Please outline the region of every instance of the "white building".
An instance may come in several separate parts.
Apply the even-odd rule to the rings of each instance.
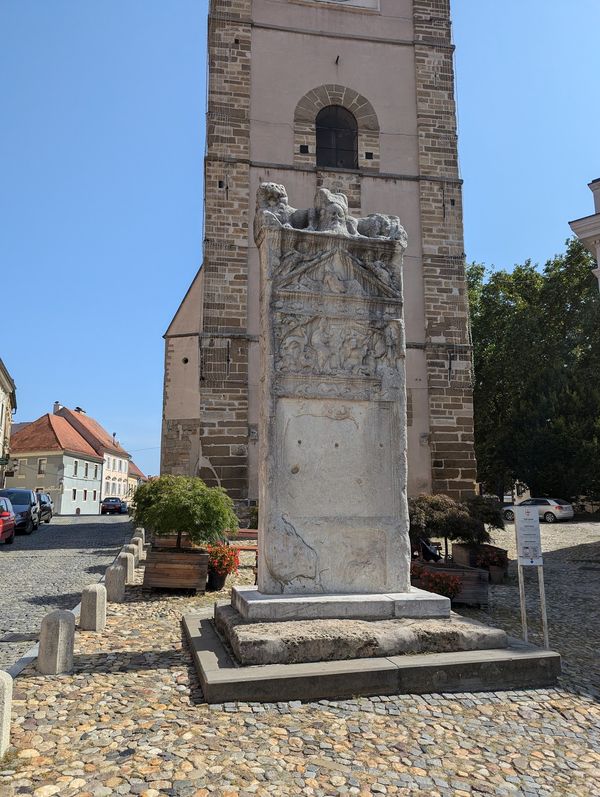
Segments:
[[[0,486],[2,486],[4,481],[4,473],[9,462],[10,450],[10,439],[13,414],[17,408],[16,399],[16,387],[11,377],[2,360],[0,360]]]
[[[117,442],[115,434],[111,435],[101,426],[99,422],[87,415],[83,409],[77,406],[74,410],[61,406],[57,401],[54,406],[54,414],[65,419],[87,442],[102,460],[103,464],[101,495],[100,499],[114,496],[125,499],[128,492],[128,465],[131,455]]]
[[[595,214],[570,222],[570,227],[575,234],[596,259],[598,266],[593,272],[598,279],[600,284],[600,177],[590,183],[589,187],[593,194],[595,207]]]
[[[63,418],[48,413],[37,420],[22,427],[11,438],[11,469],[6,476],[6,487],[23,488],[48,493],[54,502],[54,513],[63,515],[78,514],[91,515],[100,513],[100,496],[103,460],[82,436]]]

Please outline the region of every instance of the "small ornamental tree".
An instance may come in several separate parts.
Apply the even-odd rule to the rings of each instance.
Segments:
[[[460,541],[470,544],[480,544],[490,542],[490,536],[486,529],[484,520],[479,516],[470,512],[468,505],[457,502],[445,494],[437,494],[431,495],[423,494],[409,500],[410,534],[412,545],[418,546],[420,539],[433,537],[444,538],[445,548],[445,559],[448,560],[448,541]],[[477,512],[478,504],[473,512]]]
[[[187,533],[194,544],[219,542],[222,538],[225,531],[234,534],[239,527],[232,500],[221,487],[208,488],[201,478],[165,475],[142,484],[138,487],[134,496],[135,508],[134,517],[135,523],[150,529],[158,536],[177,534],[177,549],[181,549],[182,534]]]

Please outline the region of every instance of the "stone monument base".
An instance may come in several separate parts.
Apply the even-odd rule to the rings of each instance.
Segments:
[[[284,594],[276,595],[260,593],[256,587],[241,587],[233,586],[231,604],[244,620],[255,622],[275,622],[288,620],[335,619],[351,619],[380,620],[398,618],[450,618],[450,600],[442,596],[412,587],[410,592],[382,594]]]
[[[212,704],[233,701],[253,701],[272,702],[292,700],[349,699],[357,696],[492,691],[550,687],[554,685],[560,673],[560,656],[555,652],[544,650],[509,637],[507,647],[450,652],[410,653],[402,655],[378,655],[366,658],[284,664],[239,665],[219,635],[208,609],[200,613],[183,617],[183,625],[205,701]],[[267,630],[275,628],[276,624],[261,624]],[[454,617],[445,623],[458,622]]]
[[[455,616],[445,619],[388,619],[382,620],[326,619],[297,620],[278,622],[248,622],[230,605],[215,606],[215,626],[232,651],[237,662],[244,666],[253,665],[292,664],[417,654],[440,653],[507,648],[506,632]]]

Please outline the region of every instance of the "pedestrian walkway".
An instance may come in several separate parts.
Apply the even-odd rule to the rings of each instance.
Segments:
[[[106,633],[77,632],[74,675],[41,677],[30,667],[15,682],[13,733],[14,755],[0,774],[0,795],[32,794],[36,797],[103,797],[138,794],[147,797],[248,797],[252,795],[448,795],[539,795],[581,797],[600,795],[600,707],[596,698],[600,672],[597,645],[600,617],[589,609],[598,598],[597,575],[585,569],[600,561],[600,524],[543,530],[547,553],[547,586],[552,642],[564,657],[565,673],[557,689],[474,694],[377,697],[303,704],[299,702],[271,704],[235,703],[209,707],[204,703],[181,632],[181,615],[204,607],[208,612],[215,596],[194,597],[145,591],[139,585],[128,588],[127,603],[110,605]],[[519,629],[515,579],[506,586],[494,587],[487,617],[513,631]],[[508,545],[512,529],[497,535],[495,542]],[[247,584],[253,575],[247,567],[240,574]]]

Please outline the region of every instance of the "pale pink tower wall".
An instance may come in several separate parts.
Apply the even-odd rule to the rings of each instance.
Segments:
[[[227,457],[236,464],[235,478],[244,473],[246,488],[234,496],[243,500],[257,498],[258,352],[258,255],[251,231],[256,189],[263,180],[284,183],[293,206],[311,207],[316,189],[322,185],[346,193],[355,216],[379,211],[399,216],[410,240],[403,264],[407,350],[409,494],[437,491],[460,497],[473,491],[475,476],[473,445],[470,346],[464,272],[461,184],[458,168],[449,0],[212,0],[209,33],[209,129],[207,147],[205,237],[228,237],[247,270],[205,249],[205,262],[167,333],[162,468],[166,472],[197,472],[209,481],[228,487]],[[209,403],[202,398],[210,354],[207,350],[207,314],[215,308],[221,285],[245,279],[246,305],[241,309],[237,297],[218,308],[224,317],[237,317],[234,326],[222,326],[218,346],[233,330],[245,336],[245,354],[240,354],[239,337],[229,337],[232,362],[240,356],[247,366],[217,385]],[[316,168],[315,119],[319,109],[329,104],[346,106],[357,118],[359,143],[358,170]],[[227,412],[236,423],[217,435],[214,424],[225,426]],[[247,407],[230,399],[247,396]]]

